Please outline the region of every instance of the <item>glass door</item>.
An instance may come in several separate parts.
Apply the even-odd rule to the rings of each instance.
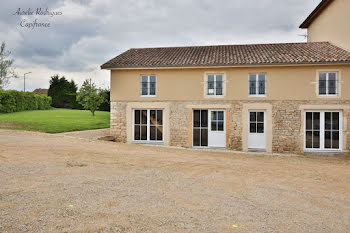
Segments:
[[[306,111],[305,114],[305,142],[304,142],[306,150],[341,150],[342,126],[342,121],[341,112],[337,111]]]
[[[193,146],[196,147],[204,147],[208,146],[208,110],[193,110]]]

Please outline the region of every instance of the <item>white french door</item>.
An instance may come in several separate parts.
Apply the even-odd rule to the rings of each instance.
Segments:
[[[210,109],[208,118],[209,117],[208,122],[209,120],[208,140],[208,146],[211,147],[223,147],[223,149],[226,145],[225,121],[225,111],[223,110],[211,110]]]
[[[342,116],[341,111],[305,111],[304,122],[304,151],[342,151]]]
[[[200,109],[196,110],[193,110],[193,146],[196,147],[226,147],[226,141],[225,118],[225,110],[215,110]]]
[[[133,141],[138,142],[163,142],[163,136],[164,132],[163,123],[163,110],[159,109],[134,109],[133,112]]]
[[[266,149],[266,135],[265,130],[266,126],[265,112],[263,111],[250,111],[249,114],[249,118],[248,139],[248,149],[257,149],[261,150]]]

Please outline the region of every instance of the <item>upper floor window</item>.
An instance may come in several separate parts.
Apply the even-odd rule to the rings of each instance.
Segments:
[[[258,74],[250,74],[249,77],[249,95],[252,96],[265,96],[266,94],[266,74],[262,73]]]
[[[223,96],[223,74],[208,74],[207,77],[207,95],[219,96]]]
[[[140,88],[141,92],[141,96],[155,96],[156,94],[156,76],[154,75],[142,75],[141,77]]]
[[[318,77],[318,91],[319,95],[326,96],[328,95],[333,96],[338,94],[338,77],[337,79],[338,73],[336,72],[319,72]]]

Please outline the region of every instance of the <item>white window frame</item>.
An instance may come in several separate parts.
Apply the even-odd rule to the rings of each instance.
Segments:
[[[339,70],[318,70],[316,80],[317,82],[316,89],[317,87],[316,92],[318,97],[339,97],[340,95],[340,74]],[[335,86],[336,90],[336,94],[328,94],[329,91],[328,88],[329,73],[335,73],[336,75],[336,81]],[[320,94],[319,89],[320,74],[322,73],[326,73],[326,94]]]
[[[304,135],[303,140],[303,148],[305,152],[342,152],[343,148],[343,119],[342,110],[305,110],[304,113],[304,126],[303,131]],[[324,116],[325,116],[324,112],[338,112],[339,114],[339,149],[325,148],[324,147],[324,135],[325,131],[324,126],[325,121]],[[320,148],[306,148],[306,113],[308,112],[312,112],[320,113]]]
[[[266,73],[261,73],[262,72],[258,73],[249,73],[248,76],[248,96],[251,97],[265,97],[267,96],[266,92],[267,94],[267,75]],[[265,94],[259,94],[259,75],[263,75],[262,74],[265,76]],[[256,89],[256,93],[254,94],[250,94],[250,77],[251,75],[255,75]]]
[[[212,98],[222,98],[224,97],[226,93],[225,94],[226,89],[225,86],[226,80],[225,73],[215,72],[206,72],[205,75],[205,83],[204,88],[205,86],[204,95],[205,97]],[[209,75],[213,75],[214,77],[214,93],[213,95],[209,95],[208,92],[208,77]],[[216,77],[217,75],[221,75],[222,77],[222,93],[221,95],[217,95],[216,92]]]
[[[140,96],[143,97],[156,97],[157,91],[157,76],[154,74],[143,74],[141,75],[140,76],[140,83],[139,87],[140,91]],[[147,76],[147,84],[148,82],[147,90],[147,94],[145,95],[142,94],[142,78],[143,76]],[[150,86],[149,88],[150,82],[150,77],[153,76],[155,77],[155,94],[153,95],[150,94]]]
[[[164,122],[164,109],[153,108],[149,109],[141,108],[134,108],[136,109],[132,109],[132,141],[133,143],[148,144],[163,144],[164,142],[164,135],[165,131]],[[135,140],[134,128],[135,124],[135,110],[147,110],[147,140]],[[162,112],[162,130],[163,128],[162,135],[162,140],[150,140],[150,120],[149,122],[150,112],[152,110],[161,110]],[[141,117],[140,120],[141,122]]]

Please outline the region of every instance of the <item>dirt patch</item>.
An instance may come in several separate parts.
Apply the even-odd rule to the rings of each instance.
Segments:
[[[25,126],[25,124],[20,123],[4,122],[0,122],[0,128],[7,129],[13,129],[20,128]]]
[[[340,157],[320,157],[316,156],[284,157],[224,153],[122,144],[112,142],[83,140],[76,138],[42,133],[7,130],[0,130],[0,154],[6,158],[6,162],[0,160],[0,232],[203,232],[341,232],[347,232],[350,227],[350,161]]]

